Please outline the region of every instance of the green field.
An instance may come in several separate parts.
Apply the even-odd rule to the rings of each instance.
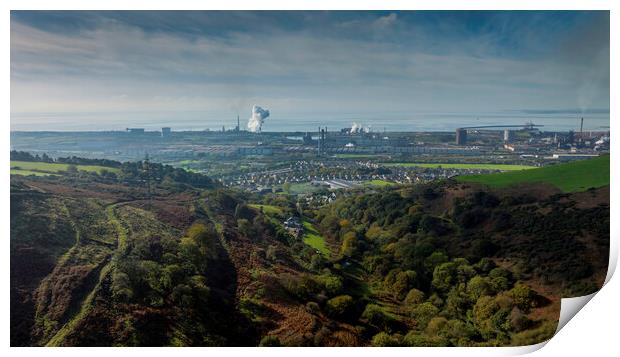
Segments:
[[[382,165],[389,167],[410,167],[433,168],[437,168],[439,167],[447,169],[470,169],[491,170],[514,171],[530,169],[536,168],[534,166],[522,165],[500,164],[470,164],[448,163],[382,163]]]
[[[582,191],[592,187],[598,187],[609,185],[610,181],[610,156],[606,155],[597,158],[553,165],[530,170],[480,175],[460,176],[456,179],[463,182],[475,182],[484,184],[493,187],[505,187],[521,183],[534,183],[538,182],[551,184],[566,192]]]
[[[393,182],[382,180],[376,179],[374,180],[366,181],[362,184],[364,184],[364,186],[377,187],[386,187],[395,185],[395,183]]]
[[[290,187],[290,194],[294,195],[311,193],[319,191],[321,188],[317,186],[314,186],[309,183],[292,183]]]
[[[329,251],[326,245],[325,240],[309,221],[303,221],[304,230],[304,234],[303,241],[306,244],[322,253],[325,256],[329,256]]]
[[[19,174],[23,174],[27,172],[37,172],[42,175],[46,174],[55,173],[66,171],[71,164],[38,162],[18,161],[10,161],[11,173]],[[75,165],[79,170],[84,171],[101,173],[104,170],[116,173],[120,173],[120,169],[93,165]]]
[[[264,213],[269,215],[276,214],[282,214],[283,212],[281,208],[276,206],[271,205],[253,204],[248,204],[248,206],[254,208],[258,210],[262,209]]]

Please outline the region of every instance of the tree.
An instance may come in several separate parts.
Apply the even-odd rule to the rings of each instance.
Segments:
[[[412,317],[416,320],[418,329],[421,330],[425,329],[429,321],[439,313],[439,309],[430,302],[426,302],[419,305],[414,309],[412,313]]]
[[[429,271],[434,271],[435,267],[439,265],[449,261],[449,259],[447,255],[443,252],[439,251],[435,251],[429,256],[424,260],[424,264],[425,268]]]
[[[526,285],[520,282],[515,285],[515,287],[510,290],[509,295],[513,298],[515,303],[519,308],[525,312],[528,312],[534,305],[534,301],[536,294],[533,290]]]
[[[417,275],[415,271],[408,270],[408,271],[399,272],[396,276],[392,288],[395,298],[399,300],[403,300],[406,296],[409,290],[413,288],[416,282]]]
[[[344,256],[350,257],[354,254],[357,244],[357,240],[355,232],[351,231],[346,233],[345,232],[341,246],[341,254]]]
[[[485,278],[477,275],[470,279],[467,285],[467,292],[470,297],[473,301],[477,301],[481,296],[486,295],[491,295],[493,292],[492,284],[490,283],[488,278]]]
[[[455,277],[456,275],[456,264],[453,262],[449,262],[438,265],[434,270],[432,282],[432,286],[439,291],[444,293],[448,291],[456,281]]]

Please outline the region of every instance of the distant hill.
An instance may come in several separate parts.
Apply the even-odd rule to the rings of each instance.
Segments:
[[[594,187],[594,188],[609,185],[610,179],[610,155],[605,155],[592,159],[548,166],[542,168],[527,170],[488,174],[465,176],[458,177],[457,180],[463,182],[474,182],[484,184],[493,187],[505,187],[523,183],[548,183],[553,185],[565,192],[574,192],[583,191],[589,188]]]

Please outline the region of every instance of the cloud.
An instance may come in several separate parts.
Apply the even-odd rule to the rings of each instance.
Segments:
[[[548,22],[550,32],[559,34],[562,28],[571,35],[570,39],[547,38],[548,34],[536,37],[542,19],[503,14],[484,17],[476,30],[466,27],[465,14],[369,13],[346,13],[335,19],[331,13],[304,12],[293,13],[294,21],[287,20],[286,16],[254,13],[172,12],[113,14],[90,12],[70,28],[62,27],[62,12],[46,22],[44,14],[26,21],[12,13],[11,32],[11,113],[70,112],[202,111],[222,116],[248,111],[254,103],[267,103],[281,115],[302,112],[312,113],[317,108],[336,114],[341,113],[428,110],[448,111],[529,108],[575,108],[580,97],[588,97],[589,108],[609,106],[608,72],[591,69],[609,67],[609,40],[596,21]],[[580,43],[592,56],[579,54]],[[475,23],[480,14],[472,14],[466,20]],[[242,23],[241,27],[230,27],[232,23]],[[583,87],[588,95],[579,94]]]

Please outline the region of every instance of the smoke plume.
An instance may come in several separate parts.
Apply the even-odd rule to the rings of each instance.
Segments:
[[[248,122],[247,126],[249,131],[254,132],[261,132],[264,121],[270,114],[269,110],[261,108],[260,106],[254,105],[252,109],[252,114]]]
[[[366,127],[363,126],[363,124],[359,124],[355,122],[353,122],[350,131],[350,133],[354,134],[355,133],[362,133],[360,132],[369,133],[370,131],[370,126]]]

